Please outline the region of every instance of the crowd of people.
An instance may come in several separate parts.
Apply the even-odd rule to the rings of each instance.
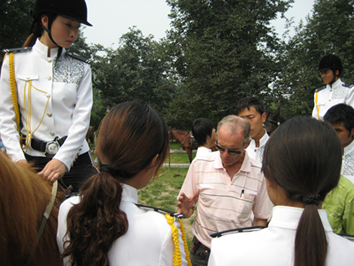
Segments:
[[[197,118],[193,123],[192,132],[199,145],[196,156],[190,165],[176,202],[176,212],[138,204],[138,190],[145,187],[159,171],[169,151],[168,127],[160,114],[153,108],[142,101],[121,102],[109,111],[100,124],[96,151],[97,167],[93,164],[85,136],[89,126],[92,101],[91,66],[82,58],[66,51],[76,39],[81,24],[92,26],[87,19],[87,8],[85,0],[35,0],[31,33],[22,48],[9,49],[3,61],[0,80],[0,147],[13,161],[25,166],[29,163],[35,166],[39,174],[51,182],[58,180],[68,194],[77,193],[61,203],[58,219],[57,242],[66,265],[293,265],[352,265],[354,260],[354,243],[339,235],[354,235],[354,85],[345,84],[340,78],[343,68],[341,61],[336,55],[327,55],[320,60],[318,67],[325,85],[315,91],[312,117],[296,117],[288,120],[269,136],[263,126],[267,118],[266,108],[260,99],[252,96],[239,100],[235,112],[221,119],[216,128],[209,118]],[[189,252],[181,218],[190,218],[196,212],[192,227],[193,241]]]

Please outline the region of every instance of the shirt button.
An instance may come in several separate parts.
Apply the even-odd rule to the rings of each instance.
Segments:
[[[48,75],[47,80],[51,80],[51,77],[49,76]]]
[[[48,62],[51,63],[52,61],[52,59],[50,58],[48,58]]]
[[[47,98],[50,98],[51,95],[48,93],[46,95]]]
[[[56,134],[54,132],[50,132],[50,135],[53,136]]]
[[[52,117],[52,113],[50,112],[48,113],[47,114],[48,117]]]

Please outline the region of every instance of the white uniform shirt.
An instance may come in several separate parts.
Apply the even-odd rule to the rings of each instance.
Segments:
[[[207,155],[212,152],[212,150],[208,148],[204,147],[198,147],[195,158],[192,160],[194,161],[198,158],[200,158]]]
[[[55,66],[58,48],[51,49],[48,57],[48,47],[37,40],[34,46],[29,51],[19,51],[14,54],[15,76],[17,87],[17,95],[23,126],[22,133],[26,135],[26,116],[31,113],[30,124],[30,130],[33,134],[32,138],[43,141],[50,141],[57,137],[69,136],[54,158],[64,163],[69,171],[77,155],[90,151],[85,136],[89,126],[92,103],[92,91],[91,70],[89,64],[67,55],[64,49],[56,65]],[[6,56],[2,66],[0,82],[0,132],[10,158],[15,162],[25,158],[19,142],[19,135],[16,128],[15,115],[11,94],[9,76],[9,56]],[[43,152],[35,150],[29,147],[26,153],[32,156],[45,156]],[[28,86],[31,82],[32,87]]]
[[[353,107],[354,107],[354,92],[353,85],[349,85],[339,79],[332,84],[332,88],[328,83],[326,86],[316,90],[314,98],[314,108],[312,114],[313,117],[323,121],[323,118],[327,111],[333,106],[342,103],[344,103]],[[316,99],[316,94],[318,94],[317,97],[317,102]],[[319,114],[318,112],[319,109]]]
[[[354,141],[352,141],[349,145],[344,148],[344,153],[343,157],[342,164],[341,174],[351,181],[354,185]]]
[[[127,233],[114,242],[108,254],[109,261],[111,266],[120,265],[144,265],[159,266],[166,265],[173,266],[174,243],[172,237],[171,228],[167,221],[165,216],[154,211],[146,211],[136,206],[138,199],[138,190],[128,185],[123,184],[123,191],[120,209],[126,213],[129,225]],[[80,200],[79,195],[68,199],[61,204],[59,211],[58,222],[57,241],[60,252],[63,252],[63,239],[67,230],[66,218],[69,211],[73,204],[77,204]],[[180,234],[179,241],[179,246],[181,251],[182,261],[182,265],[187,265],[186,256],[184,249],[184,243]],[[64,261],[64,265],[69,265],[67,256]],[[179,222],[174,223],[179,227]]]
[[[280,206],[273,207],[273,214],[270,222],[268,228],[255,232],[236,233],[223,236],[212,240],[211,253],[208,266],[239,266],[237,265],[257,266],[261,265],[266,266],[293,266],[294,246],[296,229],[303,211],[303,209],[299,208]],[[333,233],[332,229],[328,221],[326,210],[318,210],[327,236],[328,246],[328,250],[326,264],[328,266],[334,265],[339,266],[352,266],[354,261],[354,243]]]
[[[259,147],[256,147],[256,143],[254,139],[251,139],[251,141],[249,145],[246,149],[247,153],[250,158],[259,162],[262,163],[263,159],[264,149],[265,151],[265,146],[269,138],[269,136],[265,130],[265,132],[263,136],[259,141],[260,143]]]

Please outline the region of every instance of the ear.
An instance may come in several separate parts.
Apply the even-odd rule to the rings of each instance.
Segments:
[[[247,149],[247,148],[250,144],[251,140],[251,138],[245,146],[245,149]]]
[[[336,70],[335,73],[336,76],[339,76],[339,70]]]
[[[44,27],[48,29],[49,21],[49,19],[47,15],[43,15],[41,18],[41,21]]]
[[[156,164],[157,160],[159,156],[159,154],[155,154],[157,155],[152,159],[150,163],[147,167],[147,169],[153,168]]]
[[[354,139],[354,128],[352,128],[350,132],[350,134]]]
[[[261,116],[263,124],[266,120],[267,116],[266,112],[263,112]]]

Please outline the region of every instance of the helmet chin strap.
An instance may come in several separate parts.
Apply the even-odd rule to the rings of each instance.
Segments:
[[[336,82],[337,81],[336,77],[340,78],[338,77],[340,76],[336,74],[336,70],[331,69],[334,75],[334,76],[332,80],[329,84],[332,86],[332,84]]]
[[[62,50],[63,48],[56,43],[52,37],[51,32],[48,28],[45,27],[41,21],[40,20],[40,24],[45,31],[47,32],[50,39],[57,47],[58,45],[59,50],[58,48],[57,58],[56,62],[58,60],[62,52]],[[51,24],[50,22],[48,26],[52,27],[51,26]]]

